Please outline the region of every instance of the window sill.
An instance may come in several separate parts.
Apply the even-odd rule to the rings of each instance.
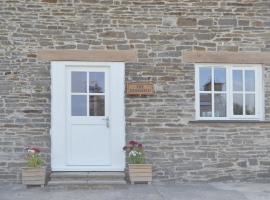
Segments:
[[[270,123],[270,121],[266,121],[252,120],[191,120],[193,121],[189,121],[189,123],[241,123],[239,124],[244,123],[253,123],[251,124],[258,123]]]

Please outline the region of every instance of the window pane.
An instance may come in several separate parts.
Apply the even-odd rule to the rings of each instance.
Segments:
[[[214,105],[215,109],[214,116],[217,117],[226,117],[226,94],[215,94],[214,99]]]
[[[255,71],[253,70],[246,70],[245,73],[245,90],[248,91],[255,91]]]
[[[105,83],[104,78],[104,72],[90,72],[89,75],[89,92],[94,93],[104,93],[104,84],[105,86],[104,81]]]
[[[203,117],[212,117],[212,95],[210,94],[200,94],[200,116]]]
[[[86,92],[87,84],[86,86],[87,80],[87,73],[85,72],[71,72],[71,91],[73,92],[77,92],[84,93]]]
[[[246,105],[245,103],[246,112],[246,115],[255,115],[255,94],[246,94],[245,99],[246,97],[245,101]]]
[[[71,115],[74,116],[86,116],[87,114],[87,96],[85,95],[72,95],[71,100]]]
[[[105,114],[105,105],[104,96],[102,95],[97,95],[93,96],[90,96],[89,101],[89,110],[90,116],[104,116]]]
[[[243,115],[243,94],[234,94],[233,97],[233,114],[236,115]]]
[[[212,78],[211,72],[211,68],[200,68],[199,71],[200,91],[211,91],[211,78],[212,80],[211,76]]]
[[[226,89],[226,69],[224,68],[215,68],[214,71],[214,90],[217,91],[225,91]]]
[[[233,70],[233,90],[236,91],[243,91],[243,81],[242,70]]]

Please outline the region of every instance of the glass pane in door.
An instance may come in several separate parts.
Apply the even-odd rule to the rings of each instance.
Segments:
[[[71,92],[76,93],[86,93],[87,87],[87,73],[85,72],[71,72]]]
[[[105,91],[105,79],[104,72],[90,72],[89,75],[89,92],[92,93],[104,93]]]
[[[104,116],[105,114],[105,100],[104,95],[91,95],[89,98],[89,110],[90,116]]]
[[[71,98],[71,115],[74,116],[86,116],[87,114],[87,96],[85,95],[72,95]]]

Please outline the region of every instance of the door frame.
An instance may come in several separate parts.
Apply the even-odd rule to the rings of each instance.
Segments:
[[[125,81],[125,66],[124,62],[90,62],[68,61],[52,61],[51,64],[51,128],[50,132],[51,136],[51,167],[52,171],[124,171],[125,165],[125,154],[122,150],[122,148],[125,144],[125,105],[124,101]],[[119,134],[120,141],[114,141],[112,148],[112,165],[108,166],[68,166],[66,162],[66,129],[66,89],[67,77],[66,72],[68,67],[109,67],[110,75],[109,83],[110,87],[110,104],[114,104],[109,107],[111,115],[110,118],[110,127],[112,134]],[[120,86],[113,91],[111,91],[114,85]]]

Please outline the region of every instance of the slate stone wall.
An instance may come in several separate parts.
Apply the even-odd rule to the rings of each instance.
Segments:
[[[145,144],[148,161],[154,164],[154,181],[172,182],[195,181],[223,181],[227,180],[268,181],[270,176],[270,123],[191,123],[195,116],[194,103],[194,65],[182,62],[183,51],[199,50],[204,51],[265,52],[270,51],[270,1],[264,0],[129,0],[57,0],[29,0],[1,0],[0,5],[0,181],[20,182],[20,168],[24,166],[23,149],[28,144],[42,146],[44,155],[49,165],[50,159],[50,64],[36,59],[36,51],[42,49],[80,49],[84,50],[103,49],[116,49],[121,50],[134,49],[138,50],[138,62],[126,63],[126,81],[151,81],[155,83],[156,95],[152,97],[126,97],[126,128],[127,140],[132,139],[140,140]],[[264,66],[265,117],[270,121],[270,66]]]

